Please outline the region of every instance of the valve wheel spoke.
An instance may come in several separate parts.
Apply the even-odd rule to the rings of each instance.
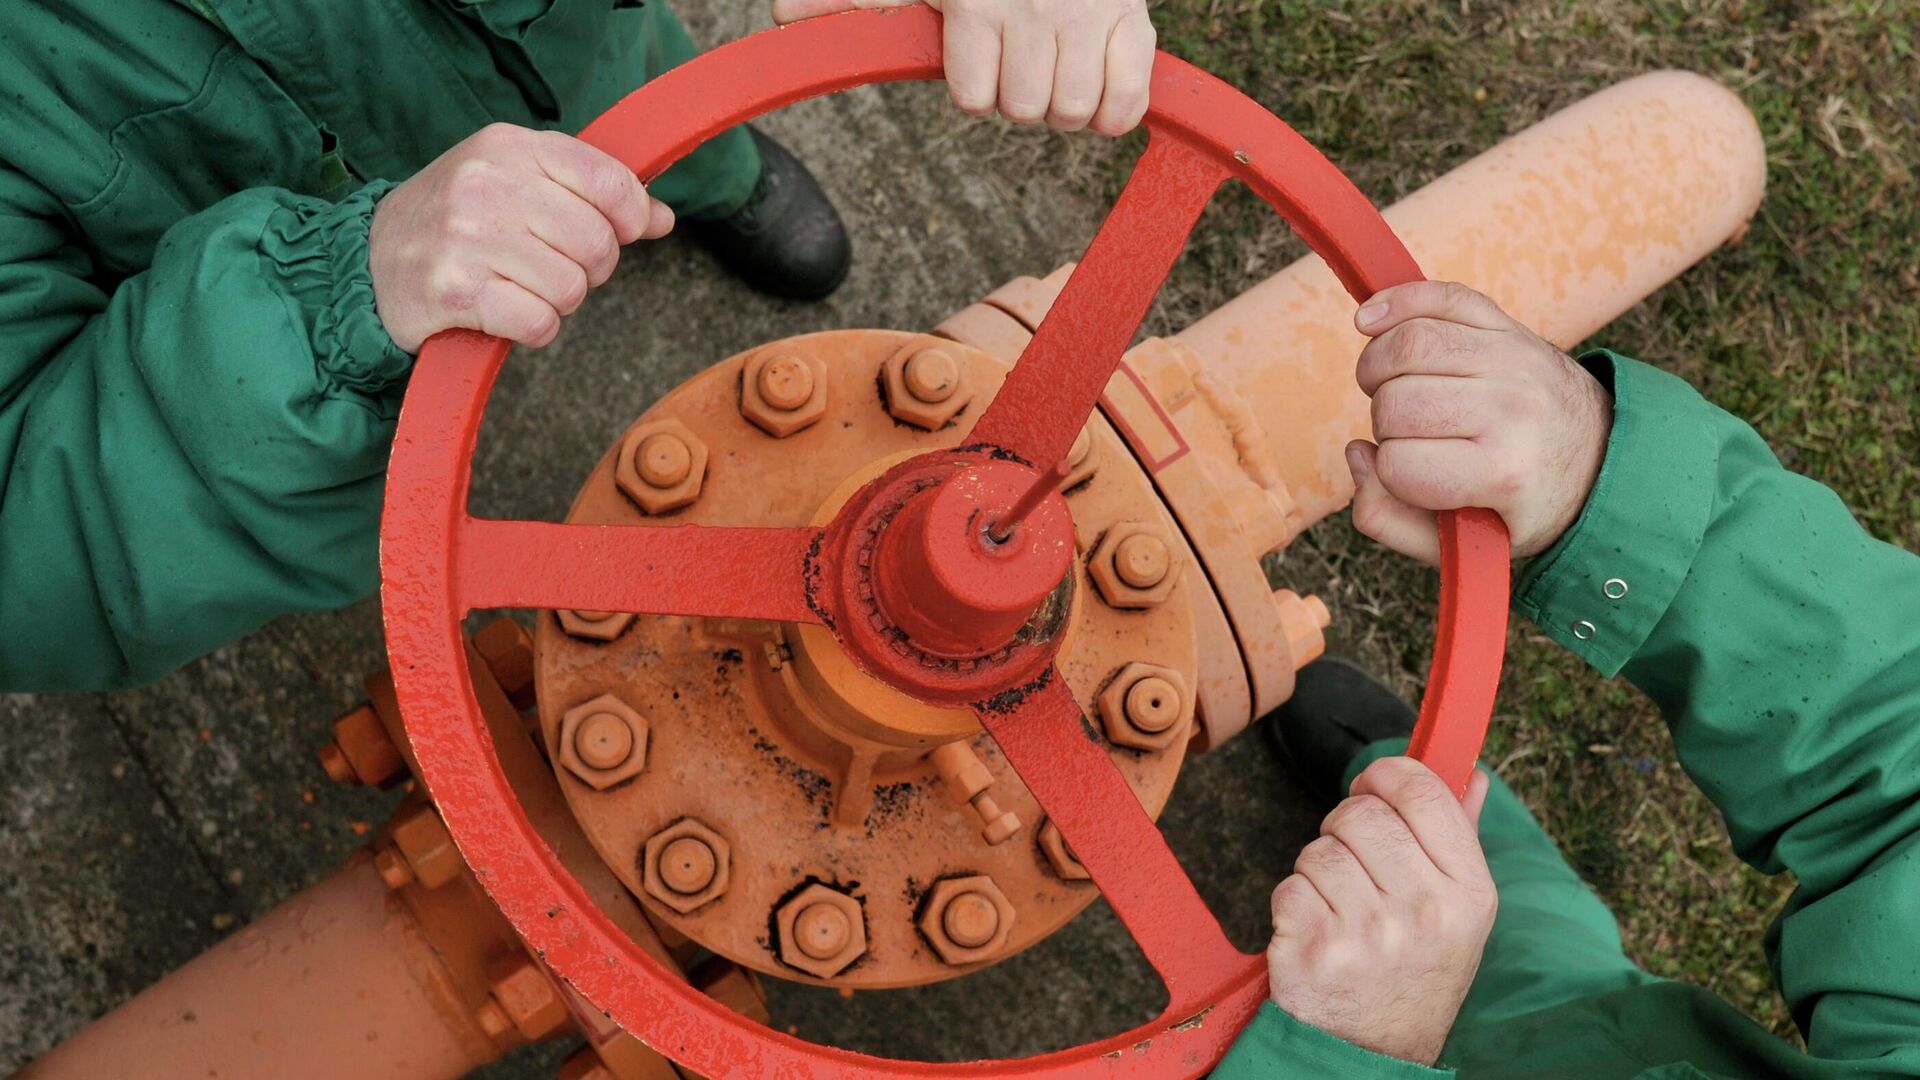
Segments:
[[[667,527],[575,524],[468,518],[454,540],[461,609],[535,608],[737,618],[816,623],[821,620],[808,603],[806,568],[811,549],[821,534],[817,528],[742,528],[693,525]]]
[[[1108,753],[1057,668],[1051,668],[1030,687],[976,706],[975,713],[1047,814],[1166,985],[1171,1000],[1165,1016],[1182,1020],[1205,1006],[1207,994],[1256,961],[1233,946]]]
[[[1170,130],[1156,127],[1126,186],[997,395],[973,429],[971,440],[1008,451],[1043,470],[1063,460],[1133,339],[1150,306],[1181,253],[1199,216],[1228,174],[1225,168]]]

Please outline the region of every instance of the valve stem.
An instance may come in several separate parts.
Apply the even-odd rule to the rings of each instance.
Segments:
[[[1031,485],[1019,498],[1004,518],[991,524],[986,535],[994,544],[1004,544],[1010,540],[1021,522],[1035,509],[1049,493],[1056,490],[1069,474],[1071,470],[1068,462],[1063,460],[1051,468],[1037,475]]]

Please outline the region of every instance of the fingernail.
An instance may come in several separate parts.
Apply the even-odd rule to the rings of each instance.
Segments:
[[[1371,473],[1371,466],[1364,454],[1357,445],[1349,445],[1345,451],[1345,457],[1356,485],[1363,484]]]
[[[1370,327],[1382,320],[1388,313],[1390,306],[1386,301],[1380,301],[1363,306],[1357,313],[1357,324],[1363,329]]]

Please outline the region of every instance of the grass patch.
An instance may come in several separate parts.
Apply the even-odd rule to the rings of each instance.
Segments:
[[[1296,126],[1384,206],[1501,138],[1604,86],[1643,71],[1676,66],[1708,74],[1736,90],[1760,120],[1769,154],[1769,194],[1746,242],[1714,256],[1605,329],[1595,340],[1675,371],[1761,430],[1786,464],[1835,488],[1876,536],[1920,550],[1920,385],[1920,190],[1909,170],[1920,158],[1920,118],[1912,91],[1920,66],[1911,8],[1897,0],[1825,4],[1712,0],[1313,3],[1296,0],[1168,0],[1156,6],[1163,47],[1219,74]],[[1653,707],[1627,685],[1605,682],[1528,626],[1514,627],[1500,709],[1486,753],[1618,914],[1630,954],[1650,971],[1706,984],[1784,1036],[1793,1032],[1761,953],[1761,936],[1792,884],[1745,868],[1730,852],[1718,815],[1681,772]],[[1333,648],[1360,657],[1416,695],[1432,644],[1433,577],[1332,523],[1295,543],[1275,579],[1321,592],[1339,614]],[[1304,252],[1276,216],[1243,191],[1226,193],[1207,214],[1148,329],[1175,330]],[[1116,193],[1132,156],[1076,140],[1063,159],[1068,172],[1101,170]]]

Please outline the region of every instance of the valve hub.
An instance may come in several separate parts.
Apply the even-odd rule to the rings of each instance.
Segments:
[[[1086,562],[1110,529],[1150,524],[1176,548],[1168,562],[1182,578],[1195,563],[1147,477],[1098,413],[1088,424],[1086,460],[1065,492],[1047,492],[1010,531],[995,529],[1047,470],[959,442],[1009,371],[1006,363],[964,345],[923,335],[871,330],[810,334],[750,350],[693,377],[638,418],[590,475],[567,520],[603,524],[829,525],[808,562],[808,603],[835,622],[828,627],[718,619],[636,618],[608,638],[556,613],[542,613],[536,633],[543,738],[555,761],[579,756],[560,741],[568,712],[610,694],[639,716],[648,735],[643,769],[617,783],[597,787],[574,768],[556,768],[562,789],[595,848],[659,922],[739,964],[794,980],[873,989],[937,981],[1004,958],[1042,939],[1086,907],[1097,891],[1084,876],[1063,876],[1041,841],[1047,825],[1037,803],[965,706],[1020,689],[1054,663],[1091,717],[1111,683],[1148,662],[1175,672],[1158,707],[1169,719],[1165,739],[1112,740],[1091,726],[1145,808],[1156,816],[1170,793],[1192,732],[1198,667],[1193,616],[1184,579],[1152,607],[1115,607],[1091,587]],[[815,372],[807,407],[825,406],[818,420],[778,436],[763,421],[778,396],[747,392],[746,374],[774,364]],[[666,510],[632,490],[669,461],[647,438],[667,430],[704,456],[704,473],[691,501]],[[963,406],[931,431],[922,414],[928,389],[963,388]],[[618,739],[588,737],[588,752],[610,757]]]

